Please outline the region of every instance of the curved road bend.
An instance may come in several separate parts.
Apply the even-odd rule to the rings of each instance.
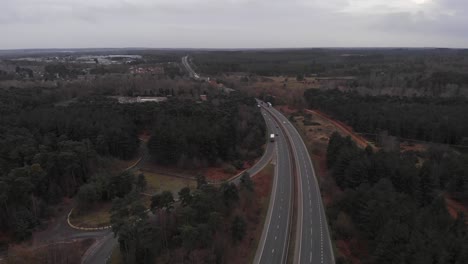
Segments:
[[[287,256],[287,252],[289,244],[289,234],[290,218],[292,211],[291,204],[293,183],[292,172],[291,157],[289,153],[287,139],[285,135],[281,129],[275,128],[280,126],[268,113],[266,119],[274,125],[274,133],[278,134],[275,143],[270,143],[270,145],[275,145],[277,155],[276,156],[277,162],[275,170],[273,185],[270,198],[270,202],[261,238],[257,250],[254,261],[255,264],[264,263],[264,264],[285,263]]]
[[[118,241],[118,239],[114,237],[112,231],[109,230],[108,233],[90,248],[88,250],[82,260],[82,264],[101,264],[106,263]],[[249,169],[247,171],[251,177],[255,175],[259,172],[271,161],[273,154],[275,150],[274,144],[268,142],[267,146],[263,155],[257,163]],[[272,123],[274,122],[272,118],[268,116],[266,111],[262,109],[261,111],[266,123],[267,127],[267,136],[270,133],[274,133],[275,125]],[[232,181],[237,184],[240,180],[240,177],[236,178]],[[141,162],[135,167],[140,166]]]
[[[294,259],[293,263],[307,263],[320,264],[324,263],[329,264],[335,263],[327,221],[318,183],[312,162],[307,149],[299,133],[286,117],[274,108],[268,108],[269,112],[281,121],[281,125],[285,130],[288,137],[292,144],[297,171],[300,177],[298,183],[298,209],[296,229],[296,238]]]
[[[245,171],[249,173],[249,175],[252,177],[258,173],[269,164],[273,156],[273,154],[275,150],[274,144],[269,143],[269,138],[268,138],[266,143],[267,143],[265,150],[261,158],[250,168]],[[275,126],[271,117],[267,116],[267,112],[265,110],[261,109],[261,113],[264,119],[265,119],[266,127],[266,138],[271,133],[276,133],[275,130]],[[240,183],[240,177],[243,175],[241,174],[234,178],[230,180],[230,181],[236,184]]]

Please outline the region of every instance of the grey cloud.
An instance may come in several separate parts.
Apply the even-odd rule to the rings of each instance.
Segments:
[[[416,14],[404,13],[393,13],[380,18],[376,24],[375,28],[394,33],[403,32],[410,32],[416,34],[433,34],[441,36],[447,36],[454,35],[458,36],[463,35],[468,38],[468,30],[466,26],[468,23],[468,17],[444,15],[437,18],[429,18],[420,13]]]
[[[108,47],[131,46],[164,47],[209,47],[220,48],[275,47],[354,46],[445,46],[468,47],[468,36],[464,27],[468,22],[464,15],[468,10],[468,4],[461,0],[432,0],[431,4],[418,6],[410,10],[390,8],[385,0],[373,0],[375,4],[366,10],[360,10],[358,4],[365,0],[198,0],[37,0],[7,0],[0,11],[0,35],[9,37],[0,41],[0,48],[69,47]]]

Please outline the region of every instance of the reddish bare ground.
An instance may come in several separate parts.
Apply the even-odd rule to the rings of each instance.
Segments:
[[[288,106],[280,105],[282,106],[275,106],[275,108],[281,112],[287,114],[285,115],[289,115],[297,112],[298,110]]]
[[[233,176],[232,174],[228,174],[224,172],[223,168],[214,167],[210,167],[202,170],[202,174],[205,176],[208,181],[221,181],[226,180]]]
[[[365,148],[370,144],[372,148],[376,149],[376,147],[368,142],[365,138],[355,133],[351,127],[339,121],[333,119],[324,114],[317,110],[310,110],[308,109],[304,111],[306,111],[317,115],[325,119],[326,119],[339,129],[344,133],[352,138],[360,147]]]
[[[349,126],[341,122],[342,121],[335,120],[323,113],[318,110],[305,109],[304,111],[308,113],[312,114],[315,119],[318,119],[327,126],[331,125],[334,126],[334,130],[338,130],[342,135],[349,136],[354,140],[359,147],[366,148],[369,144],[375,151],[377,148],[363,137],[355,133],[353,129]],[[298,110],[292,107],[283,105],[274,107],[287,115],[293,114],[298,112]],[[331,135],[331,133],[326,137],[322,137],[322,139],[328,140]]]
[[[458,213],[461,212],[466,216],[468,215],[468,210],[467,206],[463,205],[463,204],[458,202],[453,199],[448,195],[445,195],[445,198],[447,209],[452,218],[457,219],[458,217]],[[464,222],[467,224],[468,224],[468,219]]]
[[[408,142],[404,142],[400,143],[400,150],[402,153],[405,152],[423,152],[427,151],[428,147],[426,144],[416,143],[409,144]]]
[[[213,182],[219,182],[223,181],[228,180],[232,177],[241,173],[245,170],[253,166],[250,163],[246,162],[244,164],[244,169],[240,170],[236,170],[234,174],[226,173],[222,167],[209,167],[201,170],[201,173],[205,176],[208,181]]]
[[[268,167],[252,178],[255,185],[255,190],[253,196],[249,197],[249,193],[243,192],[241,196],[240,206],[233,215],[239,214],[243,216],[247,222],[247,230],[244,239],[235,246],[227,247],[226,258],[226,263],[230,264],[247,263],[251,263],[255,254],[256,248],[263,229],[264,218],[266,214],[270,194],[272,185],[273,174],[272,167]]]
[[[251,167],[252,167],[252,163],[246,162],[244,164],[244,168],[241,170],[236,170],[234,174],[226,173],[223,167],[209,167],[197,169],[182,169],[175,166],[163,166],[155,164],[148,163],[144,164],[142,169],[148,171],[164,174],[170,176],[174,176],[178,177],[194,179],[198,174],[204,175],[209,182],[221,182],[227,180],[236,175]]]
[[[323,201],[326,206],[330,206],[333,202],[336,197],[340,196],[342,193],[341,189],[337,186],[335,181],[333,177],[328,173],[328,169],[326,163],[326,157],[325,152],[321,151],[317,154],[313,154],[311,158],[314,162],[314,167],[320,183],[322,194]]]
[[[138,138],[142,141],[146,143],[148,142],[151,136],[151,135],[150,131],[146,130],[142,131],[138,136]]]
[[[336,245],[341,255],[345,257],[350,263],[355,264],[359,264],[361,263],[360,259],[356,256],[356,254],[361,255],[367,254],[365,248],[365,246],[356,239],[352,238],[354,239],[346,240],[338,240],[336,241]]]

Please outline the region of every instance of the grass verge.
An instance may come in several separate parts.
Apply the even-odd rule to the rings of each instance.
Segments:
[[[77,210],[73,210],[72,214],[70,216],[70,220],[71,224],[79,227],[88,228],[94,228],[106,226],[110,225],[110,214],[111,202],[105,202],[107,203],[102,203],[95,205],[92,209],[85,211],[81,212]]]
[[[253,245],[256,245],[251,248],[251,252],[249,253],[248,262],[246,263],[253,263],[262,233],[264,226],[266,216],[271,195],[273,179],[274,172],[275,166],[269,163],[265,168],[252,178],[255,184],[255,195],[257,196],[260,213],[259,220],[252,232],[254,239]]]
[[[124,264],[123,259],[120,249],[118,245],[112,250],[112,253],[108,261],[107,260],[107,264]]]

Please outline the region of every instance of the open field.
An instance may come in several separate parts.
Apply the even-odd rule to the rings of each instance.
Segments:
[[[150,194],[167,190],[173,192],[174,195],[177,196],[177,192],[181,189],[185,187],[196,188],[196,181],[192,179],[182,178],[183,177],[170,176],[151,172],[146,170],[142,170],[138,172],[144,173],[147,184],[147,190],[144,192]]]
[[[86,212],[82,213],[78,212],[79,211],[74,210],[70,217],[70,222],[74,225],[79,227],[83,227],[92,228],[99,227],[108,226],[110,222],[110,210],[112,203],[107,201],[106,203],[101,203],[96,205],[90,210]]]

